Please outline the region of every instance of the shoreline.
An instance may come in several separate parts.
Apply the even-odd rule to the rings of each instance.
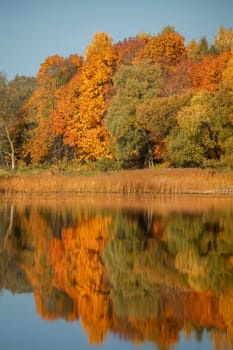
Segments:
[[[57,196],[100,195],[125,196],[138,197],[142,196],[149,197],[160,195],[180,194],[185,195],[216,195],[233,196],[233,172],[219,172],[207,169],[184,169],[179,168],[175,169],[151,169],[135,170],[107,173],[100,173],[92,175],[88,175],[54,174],[50,173],[40,174],[20,174],[8,176],[0,176],[0,193],[2,197],[8,198],[16,196],[28,197],[41,196]]]

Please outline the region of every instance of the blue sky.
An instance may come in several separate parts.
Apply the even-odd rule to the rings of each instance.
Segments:
[[[0,7],[0,71],[5,73],[10,81],[17,74],[31,76],[35,76],[46,57],[56,54],[66,57],[73,53],[84,54],[86,47],[92,40],[94,33],[104,31],[111,35],[114,42],[136,35],[142,31],[152,34],[157,34],[167,25],[174,26],[177,31],[185,37],[187,42],[193,38],[199,40],[201,36],[205,35],[210,43],[217,34],[220,25],[229,28],[233,28],[233,0],[227,0],[98,0],[2,0]]]

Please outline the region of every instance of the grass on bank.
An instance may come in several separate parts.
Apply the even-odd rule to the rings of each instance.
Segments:
[[[132,195],[140,195],[149,194],[153,195],[160,194],[233,194],[233,172],[221,172],[205,169],[145,169],[141,170],[135,170],[105,173],[89,173],[86,175],[76,173],[58,174],[51,170],[24,172],[17,173],[10,175],[2,170],[0,172],[0,192],[6,196],[11,196],[17,194],[27,195],[32,194],[69,194],[73,195],[79,193],[102,193]]]

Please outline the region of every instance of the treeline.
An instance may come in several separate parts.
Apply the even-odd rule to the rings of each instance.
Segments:
[[[185,46],[185,38],[168,25],[158,35],[141,34],[114,44],[108,33],[96,33],[91,44],[87,47],[84,57],[75,54],[66,58],[56,55],[47,58],[40,68],[37,78],[17,77],[9,83],[2,73],[0,77],[0,166],[8,165],[12,167],[25,165],[36,166],[42,165],[64,167],[80,164],[89,164],[101,170],[129,168],[141,168],[161,164],[176,167],[233,167],[233,30],[221,27],[211,46],[204,35],[199,41],[192,40]]]

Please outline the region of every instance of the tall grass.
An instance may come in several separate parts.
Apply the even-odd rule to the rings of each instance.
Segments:
[[[40,194],[61,194],[74,195],[80,193],[86,194],[95,193],[99,193],[129,195],[141,195],[150,194],[151,196],[161,194],[233,194],[233,172],[221,173],[209,170],[193,169],[147,169],[143,170],[137,170],[98,174],[89,176],[79,175],[75,175],[53,174],[49,172],[37,175],[30,175],[0,176],[0,192],[8,198],[17,194],[25,195]]]

